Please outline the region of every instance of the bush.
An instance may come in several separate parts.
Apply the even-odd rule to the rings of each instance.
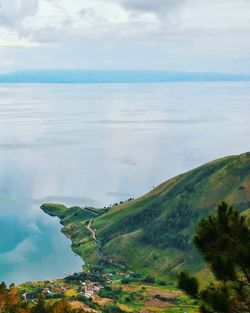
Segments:
[[[135,280],[131,278],[123,278],[121,281],[122,284],[129,284],[133,282]]]
[[[158,285],[162,286],[166,286],[167,284],[167,282],[160,280],[162,281],[158,281]]]
[[[103,313],[123,313],[125,312],[118,307],[114,305],[109,305],[107,306],[103,309]]]
[[[110,298],[114,300],[118,300],[122,292],[121,288],[114,288],[112,289],[111,287],[107,286],[99,292],[99,295],[105,298]]]
[[[155,282],[155,278],[152,276],[148,276],[144,278],[144,282],[148,284],[154,284]]]

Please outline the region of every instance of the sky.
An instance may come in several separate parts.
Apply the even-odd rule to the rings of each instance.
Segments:
[[[250,74],[250,0],[70,0],[0,0],[0,73],[21,70],[44,69],[144,69],[217,72]]]

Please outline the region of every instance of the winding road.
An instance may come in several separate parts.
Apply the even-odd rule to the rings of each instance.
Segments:
[[[94,240],[99,243],[101,242],[96,238],[96,232],[92,227],[93,220],[90,220],[86,226],[86,227],[90,232],[92,236],[93,240]]]
[[[102,259],[109,263],[113,265],[115,265],[121,268],[125,268],[124,265],[119,264],[113,261],[111,257],[107,257],[102,250],[101,246],[100,248],[99,246],[99,254]],[[101,244],[101,241],[96,238],[96,232],[94,228],[92,226],[93,220],[90,220],[86,225],[86,227],[90,232],[92,236],[93,240],[100,244]]]

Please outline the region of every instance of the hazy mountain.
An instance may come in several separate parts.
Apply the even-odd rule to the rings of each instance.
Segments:
[[[32,71],[26,71],[14,72],[0,75],[0,83],[125,83],[148,82],[190,82],[213,81],[250,81],[250,76],[219,73],[186,72],[170,71],[105,71],[95,70],[91,71],[77,70],[36,70]]]

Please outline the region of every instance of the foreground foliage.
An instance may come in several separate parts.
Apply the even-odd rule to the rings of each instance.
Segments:
[[[21,301],[17,287],[12,284],[8,289],[4,283],[0,284],[0,313],[83,313],[83,310],[78,310],[72,309],[68,301],[64,299],[57,301],[53,303],[46,303],[45,298],[42,294],[38,297],[37,303],[31,304],[25,301]]]
[[[216,278],[216,282],[210,285],[205,289],[201,290],[197,279],[185,273],[181,273],[179,277],[179,286],[183,289],[191,296],[200,301],[200,311],[203,313],[213,313],[221,312],[225,313],[238,312],[245,313],[250,312],[250,230],[247,218],[238,211],[224,202],[218,206],[217,214],[201,221],[194,238],[194,243],[203,256]]]

